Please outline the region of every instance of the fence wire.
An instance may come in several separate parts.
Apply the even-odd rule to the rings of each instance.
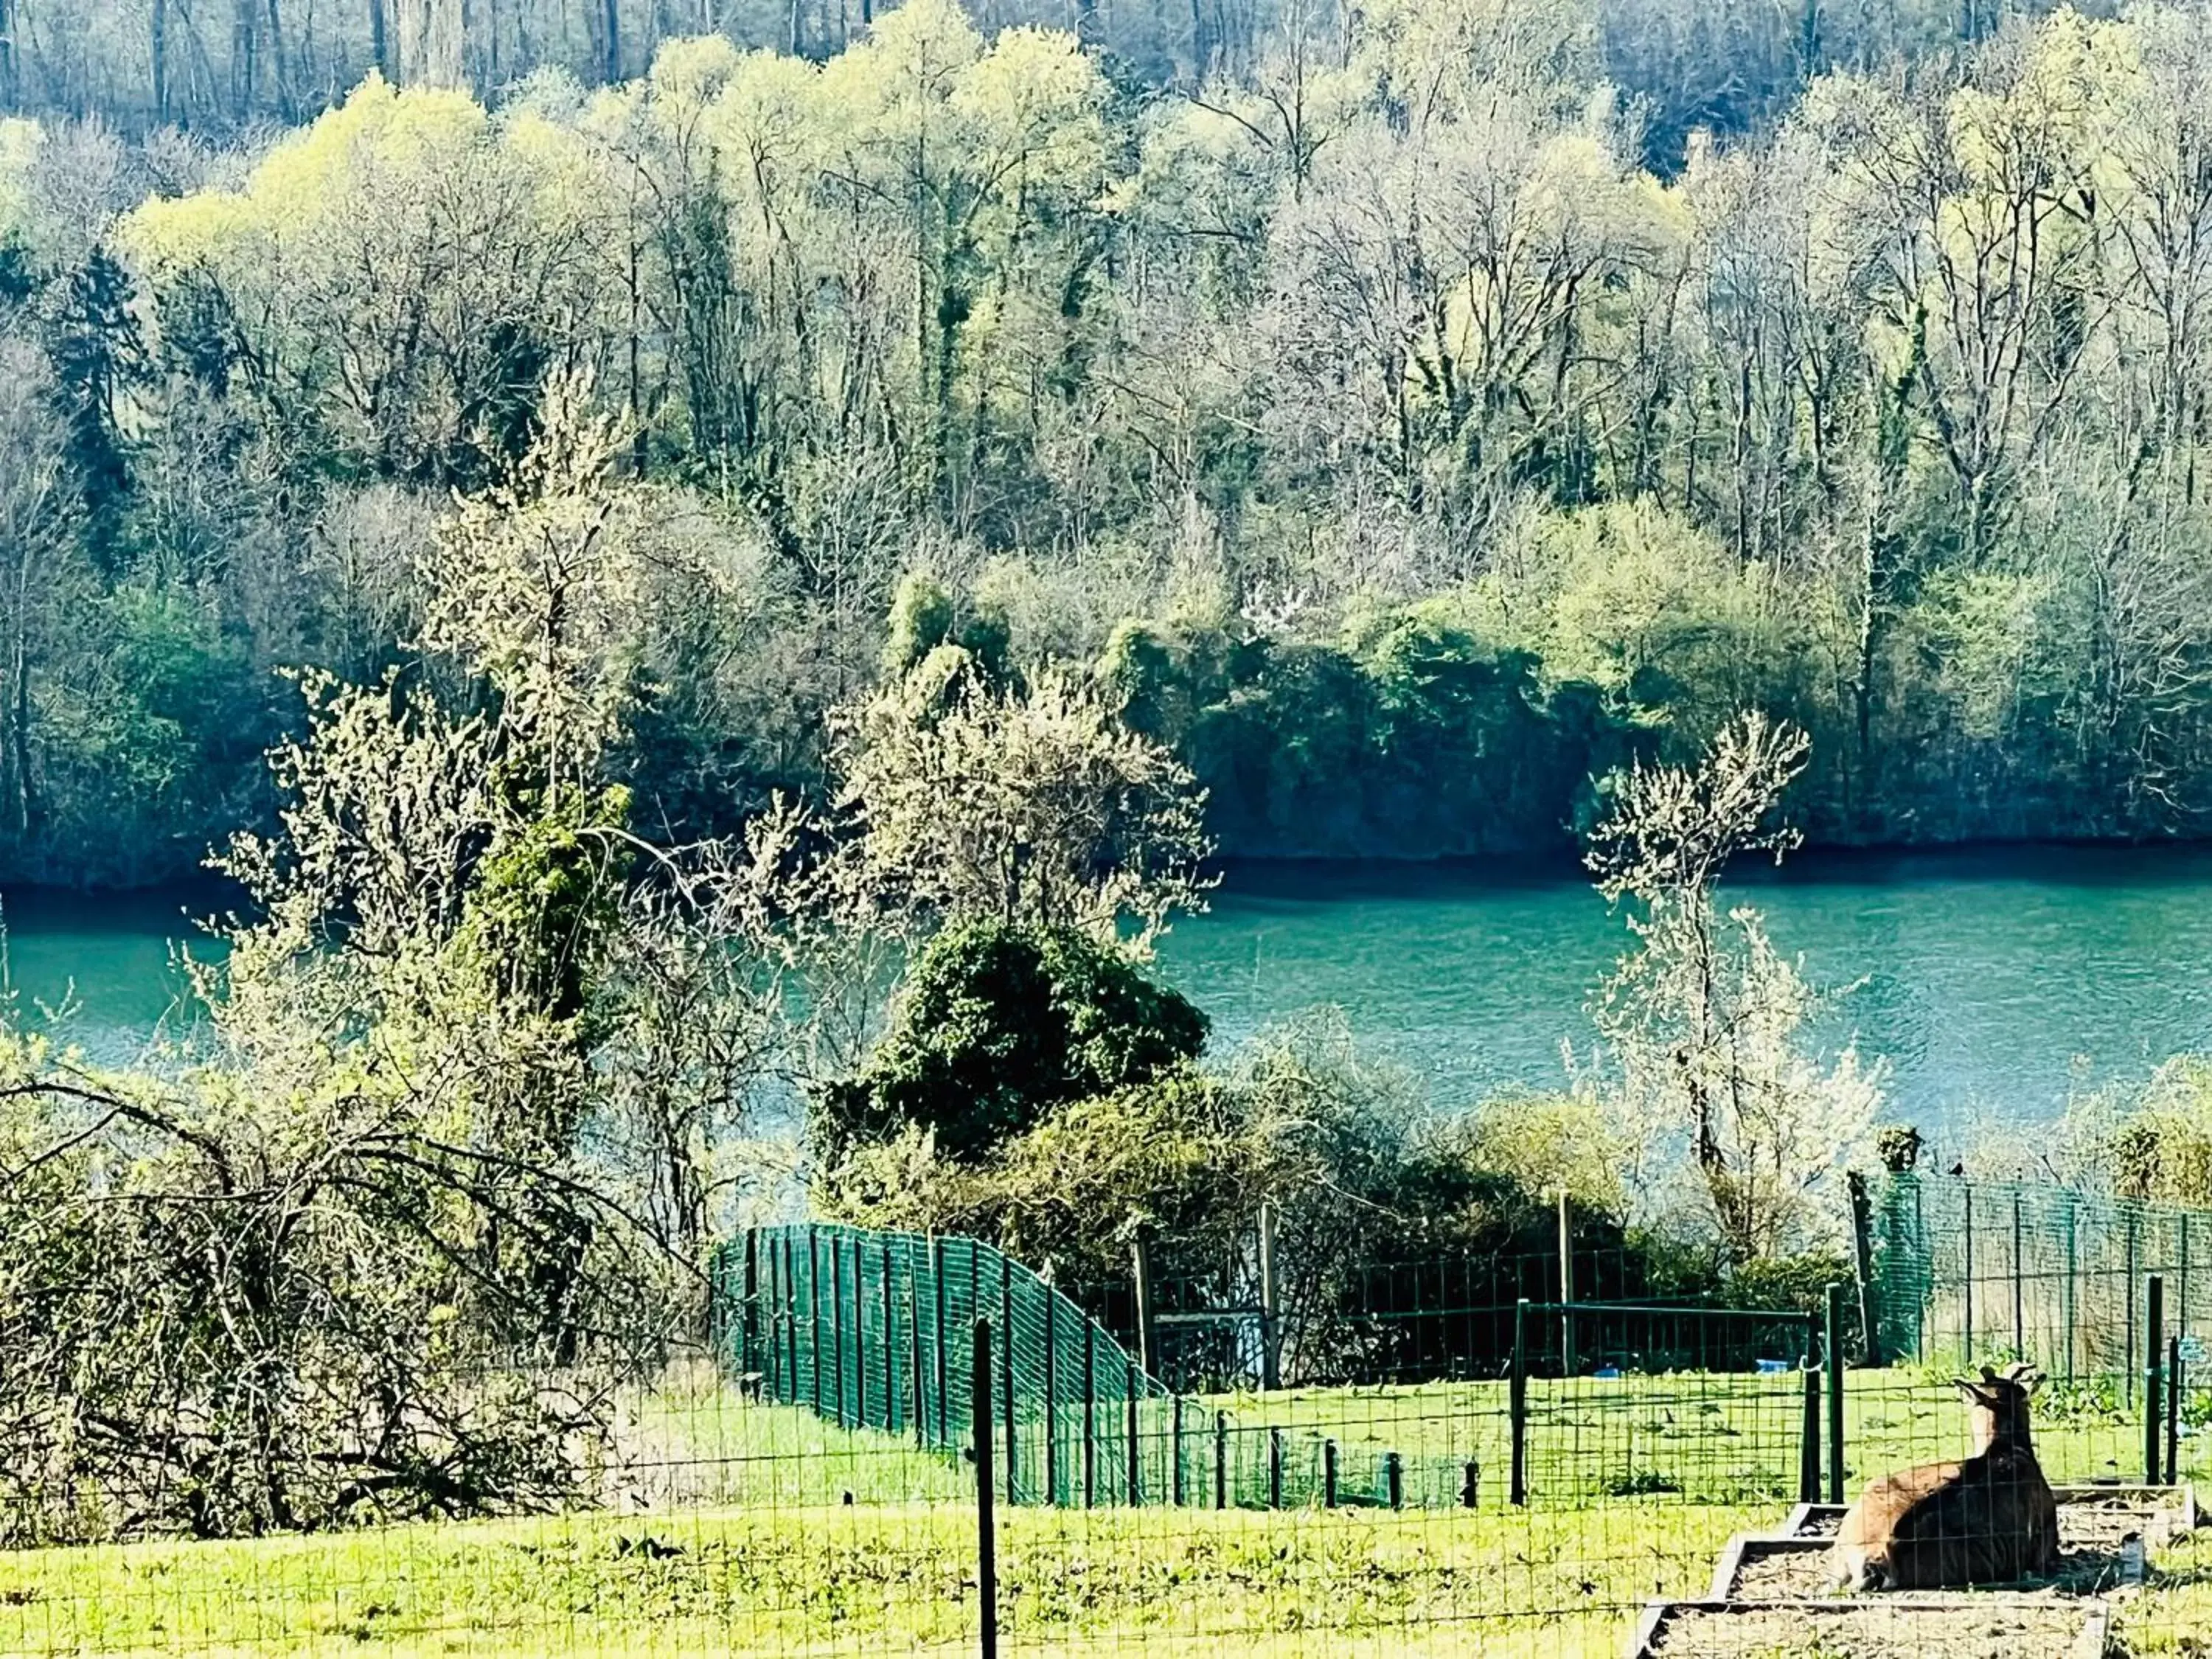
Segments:
[[[1811,1312],[1559,1296],[1559,1275],[1412,1263],[1374,1316],[1414,1333],[1376,1345],[1365,1375],[1270,1390],[1160,1381],[1073,1297],[982,1244],[824,1226],[768,1230],[733,1242],[715,1258],[712,1342],[628,1395],[574,1503],[263,1540],[121,1536],[95,1547],[0,1551],[0,1653],[677,1654],[1480,1655],[1531,1659],[1759,1653],[1765,1659],[1990,1652],[1998,1628],[2008,1659],[2075,1652],[2097,1618],[2112,1653],[2189,1653],[2212,1628],[2212,1556],[2171,1518],[2208,1443],[2182,1325],[2197,1311],[2195,1223],[2185,1256],[2175,1218],[2127,1212],[2045,1191],[1975,1188],[1970,1272],[1964,1190],[1878,1184],[1867,1206],[1869,1275]],[[1838,1506],[1886,1474],[1972,1453],[1973,1425],[1952,1379],[2022,1359],[2051,1372],[2031,1419],[2035,1453],[2057,1492],[2062,1571],[2014,1586],[1966,1592],[1965,1611],[1826,1589]],[[2075,1234],[2070,1292],[2051,1224],[2069,1214]],[[1882,1352],[1863,1356],[1854,1316],[1863,1295]],[[37,1471],[8,1469],[9,1491],[33,1491]],[[1525,1283],[1540,1294],[1473,1304]]]
[[[2050,1187],[1990,1183],[1904,1173],[1881,1178],[1870,1193],[1868,1237],[1869,1310],[1881,1358],[1971,1368],[1990,1359],[2033,1358],[2060,1383],[2112,1392],[2124,1407],[2137,1400],[2144,1368],[2164,1359],[2149,1352],[2144,1320],[2148,1282],[2161,1280],[2166,1326],[2192,1351],[2212,1323],[2212,1212],[2154,1206]]]

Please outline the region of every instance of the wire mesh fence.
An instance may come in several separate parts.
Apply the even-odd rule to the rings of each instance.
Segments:
[[[2050,1187],[1974,1182],[1961,1176],[1925,1179],[1909,1172],[1886,1176],[1873,1191],[1867,1221],[1870,1314],[1882,1356],[1970,1366],[1986,1358],[2033,1357],[2064,1384],[2106,1386],[2125,1403],[2135,1401],[2149,1355],[2143,1317],[2148,1280],[2162,1280],[2170,1323],[2191,1346],[2212,1318],[2212,1213],[2143,1204]]]
[[[179,1653],[1315,1654],[1876,1654],[1992,1651],[1924,1622],[1863,1641],[1820,1626],[1842,1501],[1885,1474],[1976,1452],[1974,1412],[1960,1396],[1968,1283],[1975,1303],[1974,1371],[2025,1358],[2051,1374],[2026,1426],[2063,1522],[2065,1577],[2039,1579],[2007,1659],[2046,1652],[2035,1618],[2071,1639],[2136,1555],[2144,1583],[2109,1611],[2119,1650],[2177,1651],[2212,1624],[2212,1574],[2162,1484],[2202,1470],[2179,1286],[2143,1228],[2133,1404],[2109,1373],[2065,1382],[2032,1241],[2042,1194],[2021,1193],[2021,1357],[1984,1308],[2011,1309],[2012,1260],[1984,1245],[1978,1191],[1972,1278],[1963,1249],[1918,1251],[1964,1201],[1877,1188],[1866,1213],[1873,1233],[1909,1213],[1927,1233],[1869,1250],[1869,1284],[1839,1284],[1815,1312],[1558,1295],[1559,1277],[1521,1270],[1547,1293],[1479,1310],[1456,1264],[1406,1264],[1422,1302],[1390,1293],[1378,1314],[1423,1334],[1377,1349],[1394,1367],[1350,1383],[1171,1388],[1066,1294],[983,1244],[822,1226],[762,1230],[717,1256],[711,1340],[628,1392],[579,1499],[544,1511],[459,1504],[447,1521],[255,1539],[118,1538],[94,1547],[0,1551],[0,1651]],[[1863,1290],[1881,1334],[1925,1327],[1928,1343],[1847,1367]],[[1765,1645],[1729,1648],[1698,1620],[1729,1572],[1729,1607]],[[2126,1308],[2114,1291],[2093,1352],[2127,1358]],[[1881,1279],[1924,1259],[1920,1279]]]

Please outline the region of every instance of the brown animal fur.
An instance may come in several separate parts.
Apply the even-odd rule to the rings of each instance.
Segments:
[[[2029,1443],[2029,1399],[2042,1374],[2018,1364],[2002,1376],[1984,1366],[1979,1381],[1960,1379],[1957,1384],[1968,1402],[1976,1450],[1964,1461],[1920,1466],[1871,1483],[1844,1516],[1832,1558],[1836,1581],[1856,1589],[1921,1589],[2007,1583],[2056,1571],[2059,1561],[2057,1504]]]

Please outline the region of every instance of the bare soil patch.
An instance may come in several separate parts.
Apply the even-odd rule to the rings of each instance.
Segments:
[[[1870,1600],[1820,1607],[1780,1606],[1678,1609],[1668,1617],[1650,1650],[1664,1659],[1896,1659],[1899,1655],[2005,1656],[2005,1659],[2072,1659],[2091,1620],[2102,1618],[2102,1609],[2055,1597],[2038,1601],[2007,1599],[1956,1605],[1916,1605],[1901,1600]]]

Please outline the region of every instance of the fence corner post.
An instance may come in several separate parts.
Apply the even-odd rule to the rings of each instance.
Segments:
[[[757,1303],[759,1294],[758,1249],[759,1229],[750,1225],[745,1229],[737,1351],[734,1369],[741,1376],[761,1369],[756,1363],[758,1347]],[[726,1285],[724,1275],[717,1274],[715,1301],[718,1314]]]
[[[1127,1503],[1133,1508],[1143,1504],[1143,1493],[1139,1408],[1139,1370],[1133,1361],[1125,1365]]]

